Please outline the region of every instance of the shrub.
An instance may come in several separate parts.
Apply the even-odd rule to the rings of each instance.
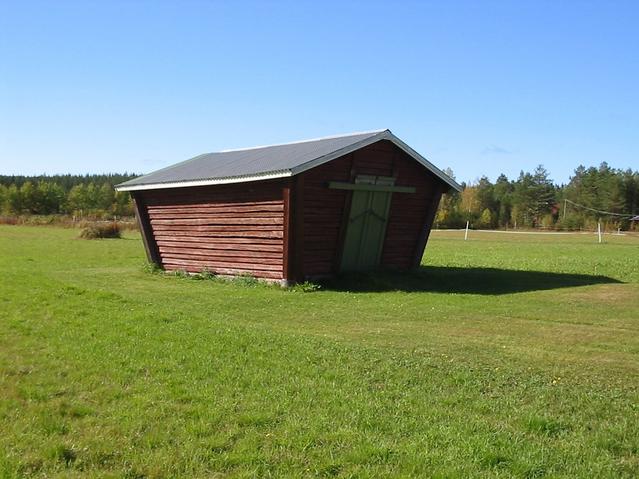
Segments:
[[[115,238],[120,238],[121,236],[120,229],[117,223],[107,223],[109,224],[97,225],[99,224],[90,225],[84,228],[81,233],[79,237],[86,239]]]
[[[142,267],[143,271],[147,273],[156,274],[157,274],[163,271],[161,267],[156,263],[152,262],[145,262]]]
[[[207,280],[212,280],[217,278],[216,273],[210,270],[206,268],[202,270],[198,276],[198,279]]]
[[[186,270],[182,269],[176,269],[178,270],[174,270],[166,272],[167,275],[173,276],[177,278],[186,279],[192,278],[191,277],[191,276]]]
[[[307,281],[303,281],[305,282],[295,284],[290,288],[292,291],[299,292],[309,293],[318,291],[321,289],[321,285]]]
[[[243,273],[239,275],[232,278],[232,281],[237,284],[250,287],[255,286],[259,284],[259,280],[254,276],[249,273]]]
[[[493,220],[492,215],[490,209],[486,208],[487,209],[484,209],[478,221],[480,229],[481,228],[489,228],[492,226]]]
[[[552,214],[547,214],[542,217],[540,223],[541,227],[546,229],[550,229],[554,227],[555,223],[554,218]]]

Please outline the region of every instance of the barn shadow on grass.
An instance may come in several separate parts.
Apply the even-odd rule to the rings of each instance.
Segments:
[[[619,283],[622,282],[609,277],[536,271],[524,271],[490,268],[469,267],[465,268],[459,267],[423,266],[417,271],[403,273],[384,271],[365,273],[355,273],[345,274],[321,283],[323,289],[337,291],[362,292],[377,292],[392,291],[495,295],[602,284]]]

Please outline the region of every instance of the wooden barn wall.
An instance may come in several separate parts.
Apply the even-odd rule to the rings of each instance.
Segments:
[[[348,211],[350,194],[346,190],[328,189],[328,181],[352,181],[356,175],[395,176],[397,186],[412,186],[416,188],[415,194],[393,193],[386,236],[381,259],[381,267],[407,270],[413,266],[431,202],[435,196],[439,199],[436,191],[439,180],[424,168],[389,141],[380,141],[362,149],[305,172],[301,183],[303,187],[302,201],[303,205],[302,276],[310,277],[328,275],[339,269],[340,251],[345,225],[343,225],[344,213]]]
[[[138,205],[148,216],[154,242],[159,253],[161,265],[167,270],[184,270],[190,272],[200,272],[204,270],[227,275],[250,274],[258,278],[281,279],[283,267],[283,226],[284,222],[283,181],[267,181],[241,184],[144,191],[136,194]]]
[[[395,147],[398,155],[395,162],[395,174],[397,178],[396,185],[415,186],[416,192],[412,194],[392,193],[391,207],[386,236],[381,261],[382,266],[397,269],[408,269],[414,266],[415,255],[419,253],[419,261],[425,244],[420,245],[420,240],[423,236],[424,229],[433,226],[429,224],[425,227],[429,214],[433,207],[436,208],[439,201],[442,182],[422,166],[403,152]],[[433,201],[437,203],[432,205]]]

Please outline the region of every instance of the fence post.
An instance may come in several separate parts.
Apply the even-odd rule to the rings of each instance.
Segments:
[[[602,236],[601,227],[601,223],[599,220],[598,225],[598,242],[601,243],[602,243]]]

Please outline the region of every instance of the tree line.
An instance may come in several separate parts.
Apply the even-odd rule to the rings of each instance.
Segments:
[[[471,184],[462,184],[463,189],[461,193],[453,192],[443,196],[435,221],[437,228],[462,228],[468,220],[472,228],[541,228],[574,230],[595,228],[600,220],[606,228],[627,229],[637,227],[636,222],[630,222],[630,215],[639,215],[639,171],[615,169],[604,162],[597,167],[578,167],[566,185],[556,185],[543,165],[539,165],[533,172],[521,172],[517,180],[510,180],[502,173],[493,184],[486,176]]]
[[[473,228],[542,228],[575,230],[596,228],[597,222],[602,221],[606,227],[627,229],[634,226],[627,215],[639,215],[639,171],[615,169],[604,162],[598,167],[578,167],[566,185],[556,185],[542,164],[532,172],[521,172],[517,180],[510,180],[502,173],[493,184],[486,176],[471,184],[462,183],[462,193],[452,192],[443,196],[435,221],[437,228],[463,228],[468,220]],[[134,215],[133,206],[128,192],[115,192],[113,186],[139,175],[125,174],[30,176],[0,176],[0,214],[13,216],[65,214],[69,215],[102,217]],[[454,177],[451,170],[445,172]]]
[[[133,216],[134,212],[132,202],[129,193],[114,191],[114,185],[128,180],[139,175],[123,174],[84,175],[22,176],[0,176],[0,213],[11,216],[30,215],[54,215],[63,214],[87,217]]]

